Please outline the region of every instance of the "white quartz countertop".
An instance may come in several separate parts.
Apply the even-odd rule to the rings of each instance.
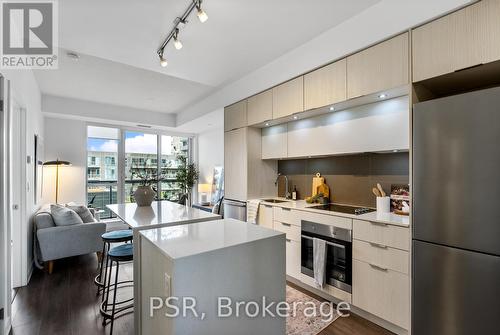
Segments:
[[[153,202],[150,207],[140,207],[133,203],[107,205],[108,208],[133,229],[150,229],[155,228],[155,225],[163,225],[187,223],[219,219],[219,215],[175,203],[168,201]]]
[[[409,227],[410,221],[408,216],[393,214],[395,213],[380,213],[376,211],[364,214],[358,215],[323,210],[310,208],[321,204],[310,204],[303,200],[286,200],[287,202],[276,203],[261,201],[265,204],[277,207],[289,208],[297,210],[305,211],[328,215],[351,218],[360,220],[377,222],[405,227]],[[262,198],[263,199],[272,199],[285,200],[283,198],[272,197]]]
[[[164,253],[168,257],[175,259],[213,251],[237,245],[254,242],[260,240],[275,237],[282,235],[284,240],[285,234],[280,232],[265,228],[252,224],[233,219],[218,220],[188,224],[177,226],[146,230],[141,231],[140,234],[150,241]]]

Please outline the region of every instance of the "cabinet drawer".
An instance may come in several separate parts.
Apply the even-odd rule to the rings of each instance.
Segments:
[[[369,263],[378,265],[384,268],[400,272],[405,274],[409,274],[409,253],[403,250],[391,248],[383,245],[367,242],[357,240],[353,240],[352,258]]]
[[[273,214],[274,220],[277,221],[281,222],[286,223],[300,227],[300,218],[297,211],[287,208],[278,207],[274,207]]]
[[[410,302],[409,298],[410,296],[409,287],[410,283],[409,276],[389,269],[385,270],[373,266],[368,263],[357,260],[353,260],[353,305],[403,328],[408,330],[409,324]]]
[[[301,271],[300,272],[301,262],[301,258],[300,241],[296,241],[287,239],[286,244],[286,274],[297,279],[299,279]]]
[[[410,247],[410,229],[406,227],[393,226],[381,223],[354,219],[353,222],[353,238],[359,240],[370,242],[386,246],[409,251]]]
[[[296,241],[300,241],[301,230],[300,227],[287,223],[282,222],[274,221],[274,230],[280,231],[281,232],[286,233],[286,238],[290,240]]]
[[[259,207],[258,220],[258,224],[263,227],[271,229],[273,229],[273,210],[272,206],[263,204],[260,204]]]

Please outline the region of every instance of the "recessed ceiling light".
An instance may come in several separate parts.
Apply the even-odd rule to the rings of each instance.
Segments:
[[[377,96],[379,97],[377,98],[383,99],[387,97],[387,95],[385,94],[381,94]]]
[[[332,105],[329,109],[330,111],[334,111],[335,109],[334,105],[333,107]]]
[[[297,114],[296,116],[295,114],[293,117],[294,120],[297,120],[298,118]]]
[[[393,152],[396,153],[399,151],[396,149],[394,149]]]
[[[73,60],[78,61],[80,57],[77,53],[73,52],[67,52],[66,54],[68,58],[72,59]]]
[[[265,126],[269,126],[269,122],[267,122],[266,121]]]

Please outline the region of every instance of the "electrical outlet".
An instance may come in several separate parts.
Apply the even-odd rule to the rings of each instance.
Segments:
[[[171,277],[166,273],[164,273],[164,293],[166,297],[170,297],[171,295]]]

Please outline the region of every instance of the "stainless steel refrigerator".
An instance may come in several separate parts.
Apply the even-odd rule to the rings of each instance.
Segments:
[[[422,335],[437,334],[441,335],[500,334],[500,88],[492,88],[415,104],[413,119],[413,256],[412,295],[412,335]]]

